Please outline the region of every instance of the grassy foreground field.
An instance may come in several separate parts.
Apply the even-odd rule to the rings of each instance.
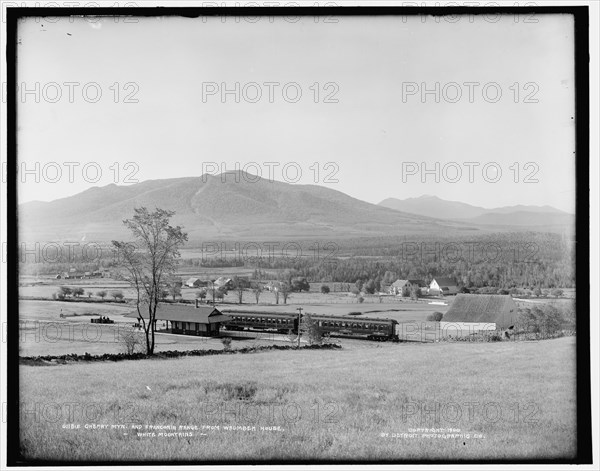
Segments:
[[[373,344],[337,351],[287,351],[166,360],[151,360],[20,367],[21,409],[21,450],[25,459],[77,460],[319,460],[496,459],[571,458],[576,452],[575,338],[571,337],[539,342],[404,344]]]

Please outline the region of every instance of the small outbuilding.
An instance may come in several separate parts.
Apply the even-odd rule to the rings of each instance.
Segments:
[[[195,307],[183,304],[173,304],[165,303],[159,304],[156,313],[156,321],[164,321],[164,329],[157,329],[157,331],[178,334],[212,337],[219,335],[221,325],[231,320],[230,316],[223,315],[220,311],[212,306],[206,305],[200,305],[197,299]],[[132,313],[125,315],[125,317],[136,318],[140,324],[142,321],[136,311]],[[149,317],[147,311],[141,310],[146,322]]]

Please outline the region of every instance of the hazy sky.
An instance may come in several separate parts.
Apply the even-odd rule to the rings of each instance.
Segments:
[[[130,24],[113,18],[95,19],[25,20],[19,27],[18,79],[20,86],[18,153],[20,162],[35,173],[21,174],[20,202],[53,199],[73,195],[92,186],[131,181],[200,175],[214,163],[230,171],[240,167],[279,180],[294,181],[299,168],[303,174],[298,183],[318,183],[374,204],[388,197],[405,198],[427,194],[487,207],[521,204],[549,205],[574,212],[575,170],[573,21],[568,15],[535,16],[536,24],[510,15],[499,19],[467,16],[436,22],[432,17],[335,17],[336,23],[324,23],[322,18],[282,19],[188,18],[134,18]],[[423,176],[421,164],[434,172]],[[37,161],[41,180],[35,183]],[[221,96],[223,87],[233,91]],[[421,96],[423,87],[433,91]]]

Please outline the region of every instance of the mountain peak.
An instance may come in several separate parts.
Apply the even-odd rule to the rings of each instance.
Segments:
[[[244,171],[234,170],[218,174],[147,181],[130,185],[110,185],[83,192],[73,196],[47,203],[42,206],[22,204],[19,209],[25,240],[77,240],[85,233],[88,240],[101,241],[128,236],[121,220],[134,212],[134,208],[144,206],[151,208],[158,207],[176,212],[173,222],[184,227],[191,241],[216,240],[262,240],[323,237],[330,238],[416,233],[439,231],[439,225],[455,227],[456,224],[437,221],[430,217],[404,213],[356,199],[339,191],[316,185],[298,185],[265,179]]]

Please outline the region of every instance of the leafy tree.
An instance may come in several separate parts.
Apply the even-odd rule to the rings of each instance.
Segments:
[[[322,285],[320,289],[321,293],[326,294],[330,293],[330,287],[327,285]]]
[[[114,247],[122,254],[123,264],[127,271],[126,279],[136,292],[136,307],[145,332],[147,354],[153,355],[155,346],[156,311],[160,301],[160,295],[165,279],[174,274],[177,261],[180,257],[179,249],[187,240],[187,234],[183,232],[180,226],[172,226],[169,221],[176,213],[158,208],[151,213],[146,207],[135,208],[133,217],[122,222],[131,231],[135,244],[117,241],[112,242]],[[145,316],[141,313],[145,310]]]
[[[59,299],[61,295],[63,297],[60,299],[63,299],[72,294],[72,292],[71,288],[64,286],[60,286],[62,287],[59,287],[58,295]]]
[[[221,287],[217,288],[215,295],[217,296],[215,297],[221,301],[224,299],[225,295],[227,295],[228,291],[226,287],[224,286],[219,286]]]
[[[412,300],[416,300],[418,299],[420,294],[420,290],[418,286],[412,285],[410,291],[410,297]]]
[[[287,304],[287,300],[292,290],[290,285],[286,282],[282,282],[280,286],[280,291],[283,298],[284,305],[285,304]]]
[[[542,295],[542,291],[540,287],[536,287],[535,289],[534,287],[533,293],[536,297],[540,297]]]
[[[375,281],[373,279],[369,279],[365,284],[364,282],[363,288],[364,292],[368,294],[374,294],[376,289]]]
[[[196,292],[195,297],[199,299],[204,300],[207,296],[207,292],[206,288],[203,288]]]
[[[73,297],[77,297],[82,296],[85,292],[83,288],[79,287],[72,289],[72,293]]]
[[[172,298],[174,302],[176,298],[181,296],[181,288],[178,284],[174,283],[170,283],[167,291]]]
[[[106,297],[107,293],[105,290],[101,290],[96,293],[96,295],[102,299],[102,300]]]
[[[233,281],[234,288],[236,291],[238,296],[238,300],[239,304],[243,304],[243,295],[246,283],[243,279],[235,275],[232,281]]]
[[[112,296],[115,301],[119,300],[119,301],[123,299],[124,297],[123,293],[119,290],[114,290],[116,291],[111,291],[110,295]]]
[[[292,278],[291,289],[293,291],[298,292],[303,291],[307,291],[307,293],[310,289],[310,286],[306,278],[302,277],[297,277],[293,279]]]
[[[355,283],[355,287],[357,291],[357,292],[361,292],[362,290],[363,285],[363,281],[361,279],[357,279]],[[354,289],[351,291],[354,292]]]

